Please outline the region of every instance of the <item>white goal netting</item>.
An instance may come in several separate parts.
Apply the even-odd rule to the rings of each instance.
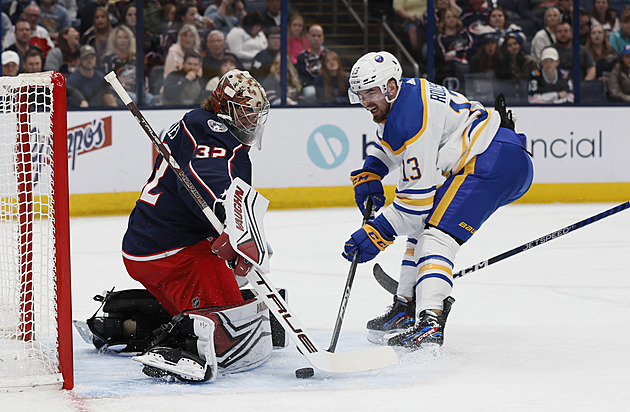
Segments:
[[[55,181],[53,131],[54,99],[51,73],[43,73],[37,76],[0,77],[0,389],[56,384],[63,383],[59,357],[57,264],[56,260]]]

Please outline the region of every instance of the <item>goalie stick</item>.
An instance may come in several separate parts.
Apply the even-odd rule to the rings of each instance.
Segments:
[[[325,351],[317,345],[309,334],[305,331],[297,317],[257,265],[248,272],[247,279],[254,289],[295,343],[298,349],[314,367],[325,372],[340,373],[357,372],[383,368],[391,366],[398,362],[397,356],[392,347],[380,347],[345,353],[332,353]],[[187,190],[201,209],[217,232],[221,234],[224,230],[223,225],[172,156],[168,147],[161,142],[159,138],[120,83],[115,73],[111,72],[105,76],[105,80],[109,83],[135,118]],[[258,193],[253,189],[248,188],[252,192]]]
[[[457,272],[453,274],[453,279],[458,278],[498,262],[522,252],[526,251],[560,237],[581,228],[622,211],[630,207],[630,201],[628,201],[595,215],[550,233],[507,251]],[[397,294],[398,282],[387,274],[377,262],[373,268],[373,275],[377,281],[385,290],[394,295]]]

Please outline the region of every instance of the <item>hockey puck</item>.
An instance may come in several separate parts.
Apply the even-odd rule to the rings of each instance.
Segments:
[[[314,376],[314,369],[309,367],[310,368],[302,368],[295,371],[295,374],[296,378],[301,379],[306,379],[310,378]]]

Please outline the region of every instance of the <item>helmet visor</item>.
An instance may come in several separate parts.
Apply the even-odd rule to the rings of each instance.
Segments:
[[[241,143],[250,146],[257,146],[259,149],[261,145],[262,134],[267,118],[269,107],[268,103],[260,107],[253,107],[229,101],[228,104],[228,109],[231,120],[232,130],[233,133]]]
[[[385,99],[385,96],[378,86],[370,88],[371,89],[355,91],[351,89],[348,89],[348,94],[349,100],[351,104],[365,104],[378,101]]]

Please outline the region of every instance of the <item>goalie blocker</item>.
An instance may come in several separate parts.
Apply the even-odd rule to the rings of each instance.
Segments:
[[[107,292],[104,296],[98,295],[93,298],[103,303],[93,316],[85,322],[74,321],[75,326],[85,341],[100,350],[130,353],[143,353],[133,359],[145,365],[143,372],[149,376],[160,377],[171,375],[186,381],[214,380],[218,374],[233,373],[251,369],[263,363],[270,355],[272,348],[284,348],[288,343],[286,332],[274,318],[270,318],[266,305],[250,290],[241,290],[245,302],[236,306],[203,308],[182,312],[173,318],[147,290],[139,289]],[[286,298],[286,291],[280,288],[279,293]],[[102,309],[102,316],[97,316]]]

